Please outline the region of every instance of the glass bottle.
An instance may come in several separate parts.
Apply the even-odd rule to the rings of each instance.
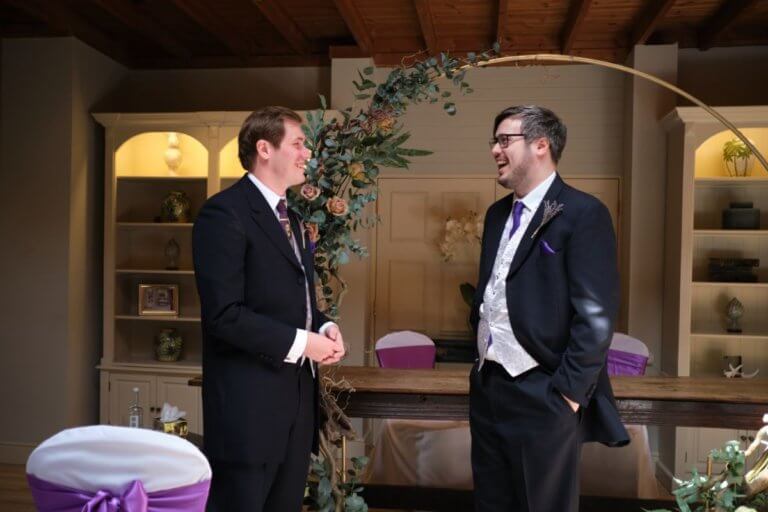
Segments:
[[[141,428],[143,425],[143,410],[139,403],[139,390],[138,386],[133,388],[134,396],[134,402],[131,403],[128,410],[128,426],[134,428]]]

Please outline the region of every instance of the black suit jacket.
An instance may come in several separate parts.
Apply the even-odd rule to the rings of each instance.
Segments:
[[[194,266],[201,306],[203,337],[203,393],[205,449],[207,455],[220,460],[250,462],[277,461],[285,451],[289,430],[299,400],[296,373],[288,370],[296,367],[283,362],[294,340],[297,328],[305,328],[306,314],[305,275],[285,234],[263,195],[246,175],[231,187],[211,197],[203,206],[195,222],[193,233]],[[316,331],[328,319],[316,309],[314,289],[313,258],[295,216],[291,211],[290,216],[294,233],[304,239],[301,250],[303,265],[307,272],[313,316],[312,330]],[[315,379],[315,437],[317,433],[317,383]]]
[[[615,235],[608,209],[598,200],[565,184],[557,175],[543,200],[561,203],[564,210],[535,233],[543,218],[544,203],[538,208],[515,254],[506,279],[506,296],[512,329],[520,344],[552,377],[553,387],[582,406],[582,439],[614,445],[626,444],[629,439],[618,414],[606,368],[607,353],[613,333],[613,323],[618,311],[619,293]],[[479,318],[479,308],[492,271],[504,226],[513,206],[513,193],[491,205],[486,214],[482,245],[479,279],[471,315],[471,322],[476,334]]]

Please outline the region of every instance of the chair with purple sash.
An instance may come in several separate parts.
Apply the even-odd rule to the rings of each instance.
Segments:
[[[181,438],[151,430],[103,425],[97,425],[64,430],[44,441],[32,453],[27,462],[27,478],[37,510],[44,512],[204,512],[210,485],[211,470],[207,460],[195,446]]]
[[[609,376],[644,376],[649,356],[649,351],[646,345],[640,340],[621,333],[615,333],[612,340],[608,353],[607,364]]]
[[[379,364],[383,368],[398,368],[427,369],[434,368],[436,355],[435,343],[428,337],[420,333],[411,331],[400,331],[387,334],[378,340],[374,346]]]
[[[470,459],[470,435],[467,421],[401,420],[384,419],[376,430],[373,453],[368,467],[367,482],[380,484],[472,489],[472,482]],[[436,348],[433,341],[425,335],[408,330],[389,334],[379,339],[376,344],[376,353],[381,368],[417,369],[430,369],[435,367]]]
[[[658,493],[646,425],[625,425],[630,437],[630,444],[620,448],[610,448],[598,443],[587,443],[582,447],[581,494],[632,498],[655,499]],[[621,333],[615,333],[612,339],[607,358],[607,367],[609,376],[644,376],[650,353],[646,345],[640,340]]]

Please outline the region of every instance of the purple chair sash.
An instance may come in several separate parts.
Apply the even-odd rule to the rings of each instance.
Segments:
[[[381,368],[387,368],[410,369],[421,369],[434,368],[436,350],[433,345],[418,345],[412,346],[396,347],[377,349],[376,352]]]
[[[645,374],[648,357],[619,350],[608,349],[607,369],[609,376],[641,376]]]
[[[49,482],[27,473],[28,481],[36,507],[41,512],[190,512],[203,511],[207,500],[210,484],[209,480],[186,486],[147,493],[140,481],[133,481],[122,495],[116,497],[107,491],[99,491],[95,493],[79,490]]]

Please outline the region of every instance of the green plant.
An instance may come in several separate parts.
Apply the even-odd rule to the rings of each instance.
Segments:
[[[394,68],[381,83],[371,80],[374,70],[371,66],[359,73],[359,81],[355,81],[356,99],[368,101],[367,107],[355,111],[351,107],[340,111],[340,117],[328,115],[325,97],[320,96],[321,109],[308,113],[304,130],[312,155],[306,170],[306,182],[299,191],[289,193],[289,203],[301,218],[315,252],[315,270],[319,279],[317,292],[319,307],[332,318],[338,318],[340,305],[348,287],[339,274],[339,267],[349,262],[350,252],[364,258],[368,250],[352,237],[355,230],[374,226],[378,218],[371,214],[366,215],[365,206],[377,199],[377,179],[381,167],[407,168],[409,157],[430,155],[430,151],[407,148],[403,146],[410,136],[399,121],[409,105],[425,102],[436,103],[443,100],[443,110],[450,115],[456,114],[456,105],[449,100],[452,92],[440,89],[439,79],[446,78],[464,94],[473,92],[465,78],[467,69],[491,58],[498,49],[496,45],[494,50],[477,54],[471,53],[461,59],[446,54]]]
[[[716,475],[700,475],[694,467],[690,479],[685,481],[676,479],[678,487],[673,493],[676,499],[676,504],[680,512],[768,512],[768,494],[764,491],[750,494],[745,478],[746,472],[745,453],[741,448],[739,442],[734,440],[726,443],[723,449],[715,449],[711,451],[710,457],[713,463],[720,463],[724,465],[723,471]],[[646,512],[671,512],[665,508]]]
[[[310,477],[307,484],[309,493],[305,499],[305,503],[311,511],[330,512],[341,510],[348,512],[368,512],[368,507],[364,500],[359,494],[364,488],[360,485],[362,474],[369,461],[368,457],[351,457],[353,467],[347,470],[346,480],[341,478],[335,466],[326,456],[313,454],[310,469]]]
[[[723,149],[723,160],[727,162],[733,162],[737,159],[749,158],[752,154],[751,150],[742,140],[735,138],[725,142]]]

